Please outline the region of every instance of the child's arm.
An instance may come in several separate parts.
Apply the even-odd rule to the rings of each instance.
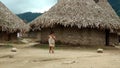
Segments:
[[[55,40],[56,40],[56,38],[53,34],[52,38]]]

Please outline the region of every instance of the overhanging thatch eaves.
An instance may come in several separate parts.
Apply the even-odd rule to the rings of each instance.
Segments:
[[[24,23],[23,20],[22,20],[17,16],[10,11],[1,1],[0,3],[0,31],[13,32],[20,31],[21,32],[25,32],[29,30],[29,26]]]
[[[51,27],[55,25],[56,24],[60,24],[64,26],[77,26],[78,28],[85,27],[85,28],[88,27],[96,28],[111,29],[120,29],[119,17],[118,17],[110,6],[105,6],[105,7],[104,9],[103,7],[98,4],[100,3],[95,3],[94,0],[60,0],[59,2],[48,11],[39,17],[37,18],[33,21],[32,21],[30,25],[32,26],[33,25],[37,27],[41,27],[42,28],[47,27]],[[106,11],[105,8],[110,8],[112,9],[110,10]],[[107,1],[103,1],[106,2],[102,4],[108,4],[108,2]],[[108,12],[109,11],[111,12]]]

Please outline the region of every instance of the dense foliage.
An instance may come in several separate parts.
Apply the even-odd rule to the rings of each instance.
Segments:
[[[119,17],[120,15],[120,0],[108,0],[111,5],[118,15]]]
[[[38,13],[26,12],[27,13],[17,14],[17,15],[26,22],[30,22],[36,18],[37,17],[41,15],[42,15],[42,13]]]

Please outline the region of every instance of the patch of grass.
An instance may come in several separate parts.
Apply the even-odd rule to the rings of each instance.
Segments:
[[[14,40],[16,41],[4,41],[0,42],[0,43],[11,44],[25,44],[25,43],[19,40]]]
[[[6,45],[0,45],[0,47],[8,48],[12,48],[13,46],[8,44]]]
[[[39,48],[46,49],[48,48],[48,45],[46,44],[37,44],[31,47]]]
[[[119,50],[119,49],[112,46],[106,46],[104,47],[103,48],[103,49],[108,50]]]
[[[63,50],[61,49],[70,50],[87,50],[85,49],[90,50],[96,50],[98,48],[92,48],[79,46],[75,46],[60,44],[62,45],[56,44],[55,47],[56,50]],[[44,49],[49,49],[49,45],[47,44],[38,44],[31,47]]]
[[[31,46],[37,48],[48,49],[49,47],[49,45],[47,44],[38,44],[33,46]],[[56,44],[55,49],[60,49],[61,47],[61,45],[57,45]]]
[[[13,44],[25,44],[25,43],[20,41],[20,40],[16,41],[9,41],[6,43],[10,44],[8,43]]]
[[[13,46],[8,44],[8,45],[5,46],[9,48],[13,47]]]
[[[108,47],[101,45],[81,45],[77,44],[79,45],[67,44],[61,44],[59,41],[59,44],[57,43],[56,42],[55,49],[59,49],[62,50],[60,49],[71,50],[98,50],[96,49],[101,48],[106,50],[117,49],[114,47]],[[38,44],[31,47],[44,49],[49,49],[49,44],[48,43],[46,44]]]

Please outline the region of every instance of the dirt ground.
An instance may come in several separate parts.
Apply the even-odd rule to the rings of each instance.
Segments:
[[[82,48],[75,50],[77,49],[59,49],[55,50],[55,53],[53,54],[49,54],[47,49],[33,48],[21,48],[19,49],[18,47],[18,51],[16,53],[14,52],[10,52],[11,48],[0,48],[0,68],[120,68],[120,50],[118,49],[110,49],[104,50],[104,53],[98,53],[97,54],[96,49],[82,49]]]

